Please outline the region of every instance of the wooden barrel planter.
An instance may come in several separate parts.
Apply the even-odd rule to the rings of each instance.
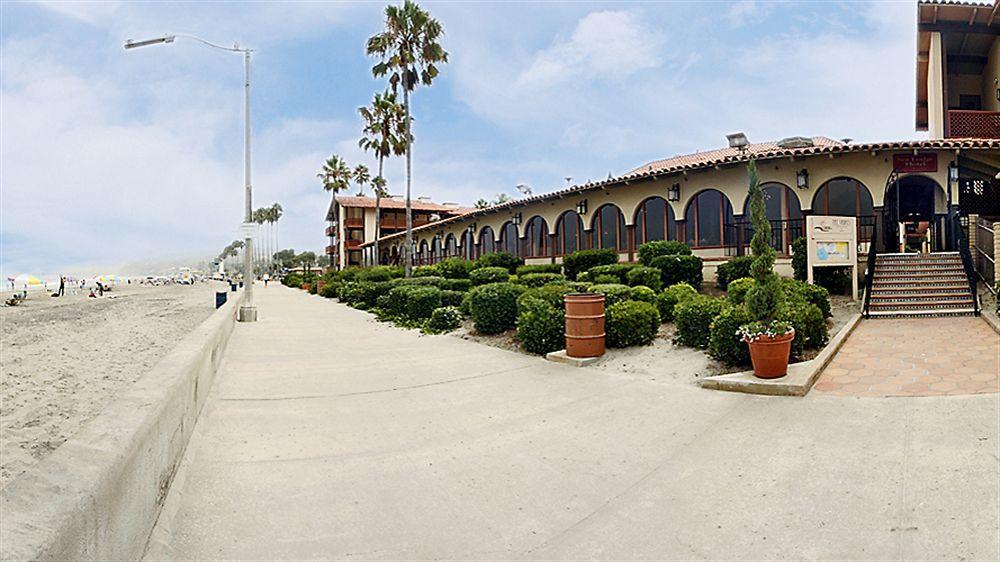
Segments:
[[[605,351],[605,320],[604,305],[605,297],[601,294],[582,293],[564,295],[565,309],[565,327],[566,353],[569,357],[580,358],[589,358],[602,356]]]

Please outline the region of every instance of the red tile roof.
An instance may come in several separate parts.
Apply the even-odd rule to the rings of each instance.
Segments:
[[[648,163],[627,173],[629,175],[647,172],[656,172],[674,169],[683,169],[700,166],[706,163],[713,163],[723,161],[727,159],[754,156],[761,158],[776,151],[783,150],[778,141],[757,143],[748,145],[744,151],[734,148],[725,148],[678,156]],[[845,146],[844,142],[835,140],[825,137],[813,137],[809,139],[815,147],[834,147]]]
[[[444,213],[451,215],[462,214],[475,209],[453,206],[448,206],[436,203],[423,201],[416,199],[411,199],[411,209],[419,211],[428,211]],[[345,207],[362,208],[374,208],[376,202],[374,197],[359,196],[339,195],[334,199],[341,205]],[[380,207],[383,209],[405,209],[405,200],[401,198],[380,198]]]

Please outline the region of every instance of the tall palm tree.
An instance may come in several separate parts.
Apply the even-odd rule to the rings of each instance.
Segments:
[[[412,270],[412,218],[411,197],[412,169],[411,165],[412,153],[410,108],[409,95],[420,83],[430,86],[439,73],[437,65],[448,62],[448,54],[438,42],[443,34],[443,26],[412,0],[405,0],[402,6],[388,5],[385,11],[385,31],[369,38],[366,48],[367,55],[377,57],[381,60],[371,69],[376,78],[388,75],[390,87],[394,93],[401,87],[403,94],[406,154],[406,242],[404,249],[405,275],[409,277]]]
[[[363,164],[358,164],[352,172],[353,181],[359,186],[359,196],[363,196],[365,186],[369,184],[371,180],[370,173],[368,167]]]
[[[387,195],[385,179],[383,173],[385,159],[394,155],[398,156],[406,154],[406,128],[404,108],[396,101],[396,94],[391,92],[381,94],[375,93],[371,106],[359,108],[359,112],[365,124],[359,142],[359,147],[366,151],[374,152],[378,162],[378,172],[372,183],[376,201],[375,208],[376,223],[375,228],[375,241],[380,238],[380,208],[381,198]]]
[[[258,228],[254,247],[253,264],[254,274],[262,262],[263,250],[260,240],[261,230]],[[266,208],[261,207],[253,211],[251,215],[251,222],[255,223],[262,226],[266,221]]]
[[[331,199],[335,198],[336,193],[348,189],[352,178],[352,173],[343,158],[335,154],[326,160],[320,172],[316,176],[322,181],[323,189],[331,193]]]
[[[272,228],[273,243],[272,248],[272,255],[277,252],[278,244],[278,233],[277,224],[283,214],[283,208],[279,203],[275,203],[271,206],[272,220],[273,227]]]

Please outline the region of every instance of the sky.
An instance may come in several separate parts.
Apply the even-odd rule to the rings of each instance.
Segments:
[[[4,2],[0,3],[0,275],[66,273],[127,268],[144,263],[212,258],[237,236],[243,210],[243,67],[240,55],[210,49],[189,40],[125,51],[123,41],[179,33],[255,48],[252,72],[252,165],[255,208],[279,202],[286,212],[277,227],[279,247],[322,252],[325,213],[330,199],[315,176],[331,153],[375,169],[375,159],[358,148],[361,125],[357,110],[387,86],[385,80],[373,78],[364,42],[383,27],[385,3],[270,2]],[[819,135],[865,141],[925,138],[914,130],[915,2],[697,2],[422,2],[422,6],[443,24],[449,60],[432,86],[414,92],[413,195],[466,204],[501,193],[517,197],[516,184],[528,184],[537,194],[593,179],[624,173],[648,161],[725,146],[725,134],[743,130],[752,141]],[[403,158],[387,162],[388,191],[401,194],[405,190]]]

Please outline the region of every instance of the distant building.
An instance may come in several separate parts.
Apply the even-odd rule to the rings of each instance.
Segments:
[[[373,241],[376,234],[375,197],[339,195],[334,197],[328,209],[326,233],[328,241],[325,253],[331,257],[331,267],[338,269],[353,265],[363,265],[362,247],[365,243]],[[427,197],[411,198],[413,228],[425,226],[433,222],[454,217],[473,210],[454,203],[434,203]],[[380,199],[379,231],[381,236],[406,232],[405,199],[399,195]],[[398,262],[398,254],[392,257],[387,248],[379,261],[383,263]]]

